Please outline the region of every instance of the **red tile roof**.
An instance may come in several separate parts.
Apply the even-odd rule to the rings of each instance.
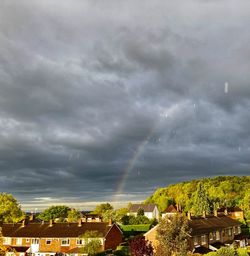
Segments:
[[[171,204],[171,205],[168,206],[164,212],[165,213],[177,213],[177,211],[176,207]]]

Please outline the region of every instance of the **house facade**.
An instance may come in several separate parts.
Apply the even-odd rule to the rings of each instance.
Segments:
[[[159,212],[158,207],[154,204],[132,204],[130,208],[130,210],[128,214],[129,215],[137,216],[137,213],[139,209],[143,209],[144,213],[144,217],[145,216],[150,219],[154,219],[154,218],[158,220],[159,218]]]
[[[6,248],[7,254],[9,256],[13,255],[22,256],[28,255],[37,256],[52,256],[60,254],[69,255],[83,255],[82,249],[86,240],[82,237],[86,231],[96,231],[100,235],[96,238],[89,238],[88,241],[92,239],[99,239],[101,244],[100,251],[103,251],[107,249],[115,249],[122,241],[122,232],[116,224],[111,224],[104,222],[84,222],[80,221],[77,223],[34,223],[2,224],[1,229],[2,240],[1,242]]]
[[[217,250],[216,245],[219,244],[223,245],[230,244],[234,241],[236,237],[238,237],[241,232],[240,227],[241,223],[227,216],[223,215],[218,215],[216,216],[212,215],[208,216],[192,217],[190,214],[189,217],[188,224],[191,230],[188,241],[190,251],[195,252],[201,248],[208,249],[203,251],[213,250]],[[151,241],[155,249],[158,245],[158,242],[156,238],[157,230],[157,226],[150,230],[144,235],[147,240]]]

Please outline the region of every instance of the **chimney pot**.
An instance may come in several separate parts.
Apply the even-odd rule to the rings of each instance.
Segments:
[[[203,216],[202,214],[203,218],[206,218],[206,211],[203,211]]]
[[[52,227],[53,225],[53,219],[50,219],[49,223],[49,227]]]
[[[25,218],[22,222],[22,227],[25,227]]]
[[[214,209],[214,216],[217,217],[218,217],[218,213],[217,209]]]
[[[78,227],[81,227],[82,225],[82,220],[80,219],[78,219]]]

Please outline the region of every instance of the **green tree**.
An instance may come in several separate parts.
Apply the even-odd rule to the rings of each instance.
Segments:
[[[23,219],[24,218],[24,214],[21,209],[21,207],[18,203],[16,199],[10,194],[4,193],[0,193],[0,221],[7,222],[15,223]]]
[[[195,215],[201,215],[204,213],[202,212],[210,213],[209,200],[207,193],[204,186],[202,182],[201,181],[198,185],[198,187],[194,197],[193,207],[192,208]]]
[[[72,210],[68,211],[68,217],[67,215],[68,221],[69,222],[77,222],[78,220],[81,216],[81,215],[80,211],[78,211],[75,209],[70,209]]]
[[[87,231],[80,237],[84,239],[84,245],[82,249],[81,248],[82,253],[85,253],[89,255],[90,256],[97,254],[101,249],[101,243],[100,238],[103,236],[97,231]]]
[[[157,235],[156,237],[159,243],[156,250],[156,255],[159,256],[171,256],[175,255],[182,256],[186,256],[188,253],[188,241],[187,241],[190,231],[190,230],[186,216],[185,216],[181,214],[176,214],[176,215],[171,218],[172,219],[164,218],[159,222],[159,224],[157,230]]]
[[[92,213],[97,214],[102,214],[107,211],[109,210],[113,210],[113,206],[111,204],[107,203],[103,203],[99,205],[97,205],[95,209]]]
[[[233,248],[225,247],[221,247],[216,253],[217,255],[215,256],[234,256],[235,254],[235,250]]]
[[[58,218],[63,221],[68,217],[68,213],[69,213],[71,209],[67,206],[63,205],[58,205],[60,206],[52,206],[45,210],[40,214],[39,213],[38,218],[45,221],[50,221],[48,220],[52,219],[54,220]]]
[[[238,248],[237,251],[237,255],[240,256],[249,256],[249,255],[246,248]]]
[[[141,208],[139,208],[137,212],[137,216],[144,216],[144,210]]]

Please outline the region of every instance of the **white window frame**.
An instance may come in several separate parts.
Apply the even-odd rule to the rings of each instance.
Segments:
[[[221,236],[220,231],[216,231],[216,239],[218,242],[221,238]]]
[[[28,238],[26,238],[26,243],[29,243],[30,241],[30,239]]]
[[[3,240],[3,245],[11,245],[12,239],[11,237],[4,237]]]
[[[207,243],[206,239],[206,235],[202,235],[201,238],[201,244],[203,245]]]
[[[70,244],[70,239],[68,238],[62,238],[61,241],[61,246],[69,246]],[[67,243],[64,243],[65,242]]]
[[[22,245],[22,238],[16,238],[16,245]]]
[[[84,245],[85,241],[83,238],[77,238],[76,240],[76,244],[77,246],[81,246]]]
[[[39,244],[40,243],[40,239],[38,238],[32,238],[32,239],[31,243],[34,244]]]

